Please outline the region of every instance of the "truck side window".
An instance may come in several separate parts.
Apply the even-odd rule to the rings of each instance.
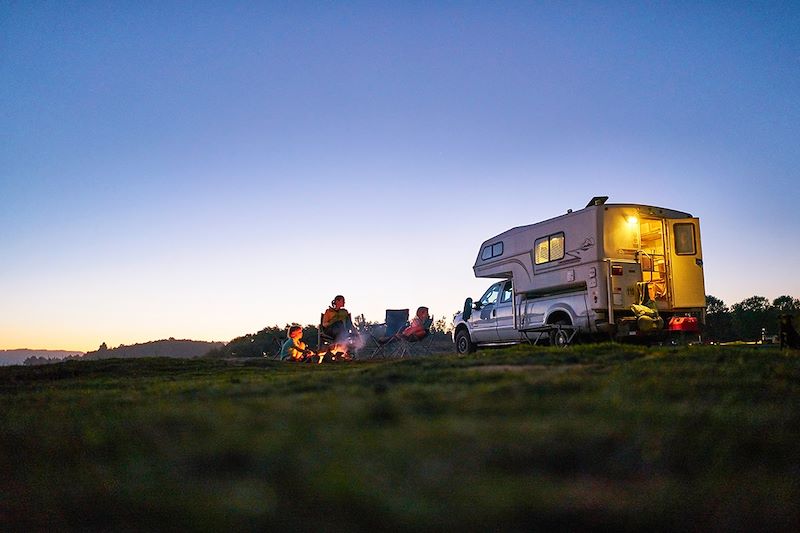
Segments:
[[[509,281],[507,281],[504,286],[500,301],[501,303],[505,303],[511,301],[512,297],[512,283]]]
[[[564,257],[564,233],[561,232],[535,240],[535,264],[541,264],[561,259]]]
[[[500,290],[500,282],[491,286],[486,292],[483,296],[480,301],[483,307],[484,306],[496,303],[497,301]]]

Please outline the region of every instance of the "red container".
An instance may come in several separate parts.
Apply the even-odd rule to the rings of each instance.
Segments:
[[[672,317],[669,321],[667,329],[670,331],[694,332],[698,332],[700,331],[698,319],[695,317]]]

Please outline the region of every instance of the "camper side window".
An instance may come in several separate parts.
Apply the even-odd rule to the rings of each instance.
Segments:
[[[535,264],[541,264],[561,259],[564,257],[564,232],[555,234],[535,240]]]
[[[503,251],[503,241],[484,247],[481,254],[481,260],[487,260],[502,255]]]

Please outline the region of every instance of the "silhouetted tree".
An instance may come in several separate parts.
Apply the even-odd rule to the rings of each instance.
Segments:
[[[441,317],[435,321],[431,329],[435,333],[449,334],[452,329],[452,322],[445,317]]]
[[[725,341],[729,341],[734,339],[732,328],[732,319],[729,309],[722,300],[711,295],[706,295],[707,314],[706,315],[706,324],[704,334],[706,340],[721,342]]]
[[[762,328],[766,328],[767,333],[773,332],[778,328],[775,319],[770,311],[771,307],[768,299],[761,296],[752,296],[732,306],[731,308],[734,330],[740,339],[750,341],[761,340]]]
[[[786,295],[777,298],[772,302],[772,307],[776,309],[779,314],[791,314],[795,315],[800,314],[800,300],[796,298]]]
[[[722,300],[711,295],[706,295],[706,300],[707,314],[712,315],[716,315],[729,312],[728,308]]]
[[[212,350],[205,355],[208,357],[222,358],[229,357],[272,357],[278,354],[281,345],[287,337],[287,333],[290,323],[283,327],[274,326],[265,328],[254,334],[249,334],[233,339],[223,347]],[[308,325],[303,327],[303,341],[311,347],[316,348],[318,326]]]

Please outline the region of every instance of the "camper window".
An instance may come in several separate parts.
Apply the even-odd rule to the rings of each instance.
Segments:
[[[695,255],[695,242],[694,225],[690,223],[679,223],[673,225],[675,240],[675,251],[677,255]]]
[[[564,232],[559,233],[535,240],[535,264],[541,264],[561,259],[564,257]]]
[[[503,252],[503,241],[485,246],[482,251],[481,258],[483,260],[487,260],[496,257],[501,256]]]

